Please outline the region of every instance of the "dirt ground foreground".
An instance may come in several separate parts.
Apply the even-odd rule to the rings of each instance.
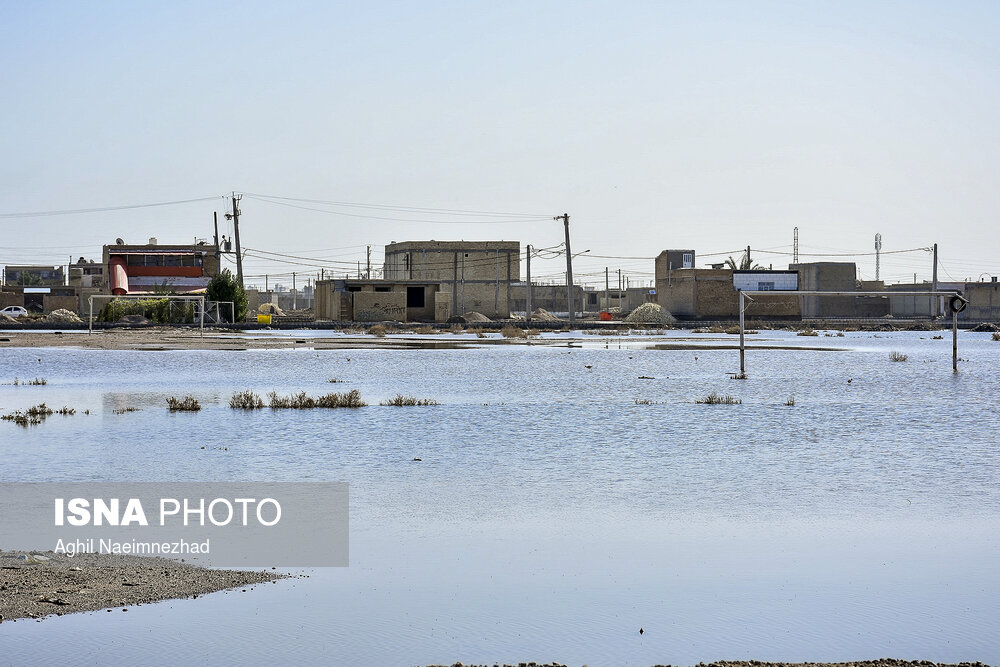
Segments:
[[[289,576],[278,572],[208,569],[162,558],[88,553],[81,553],[71,558],[66,555],[47,552],[0,551],[0,623],[23,618],[41,619],[45,616],[117,608],[127,611],[128,607],[170,599],[191,597],[236,588],[245,593],[255,585],[274,581]]]

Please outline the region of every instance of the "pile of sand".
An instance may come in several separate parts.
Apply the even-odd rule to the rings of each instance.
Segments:
[[[466,313],[462,316],[466,323],[487,323],[493,321],[481,313],[474,311],[470,312]]]
[[[82,323],[82,319],[75,313],[66,309],[58,309],[53,311],[46,317],[46,321],[57,323]]]
[[[642,324],[656,324],[663,325],[675,323],[676,319],[667,311],[661,308],[658,304],[650,303],[645,303],[634,310],[625,320],[627,323]]]
[[[557,322],[561,320],[557,317],[547,310],[540,308],[536,308],[531,315],[532,320],[547,322]]]
[[[268,314],[280,316],[285,316],[285,312],[279,307],[273,303],[263,303],[258,308],[258,313],[263,314]]]

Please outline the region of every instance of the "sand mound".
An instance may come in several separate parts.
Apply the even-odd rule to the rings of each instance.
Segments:
[[[58,309],[53,311],[46,317],[46,321],[60,323],[82,323],[82,319],[75,313],[66,309]]]
[[[275,304],[271,303],[263,303],[258,308],[258,313],[263,314],[268,314],[280,316],[285,316],[285,312],[279,307]]]
[[[976,326],[968,330],[974,332],[995,332],[1000,331],[1000,327],[994,324],[990,323],[981,323]]]
[[[557,317],[547,310],[541,308],[536,308],[531,315],[532,320],[548,322],[557,322],[561,320]]]
[[[481,313],[474,311],[470,312],[466,313],[462,316],[466,323],[487,323],[493,321]]]
[[[635,309],[625,320],[627,322],[641,324],[657,324],[662,325],[674,323],[676,320],[669,312],[664,310],[658,304],[650,303],[646,303]]]

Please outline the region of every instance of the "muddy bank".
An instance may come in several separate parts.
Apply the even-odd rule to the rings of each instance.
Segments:
[[[724,661],[708,663],[699,663],[697,667],[989,667],[980,662],[944,663],[936,663],[929,661],[911,661],[886,658],[869,661],[860,661],[829,663],[788,663],[752,661]],[[464,664],[459,662],[449,665],[431,665],[427,667],[568,667],[559,662],[547,663],[526,662],[497,664],[492,665]],[[672,667],[668,664],[658,664],[653,667]]]
[[[7,622],[22,618],[38,619],[46,616],[105,609],[123,608],[169,599],[184,598],[236,588],[249,592],[254,585],[271,582],[289,576],[275,572],[207,569],[162,558],[85,553],[71,557],[51,552],[0,551],[0,622]]]

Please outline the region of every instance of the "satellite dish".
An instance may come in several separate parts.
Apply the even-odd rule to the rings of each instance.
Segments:
[[[124,245],[124,240],[120,238],[117,238],[116,240],[116,244],[119,245]]]

